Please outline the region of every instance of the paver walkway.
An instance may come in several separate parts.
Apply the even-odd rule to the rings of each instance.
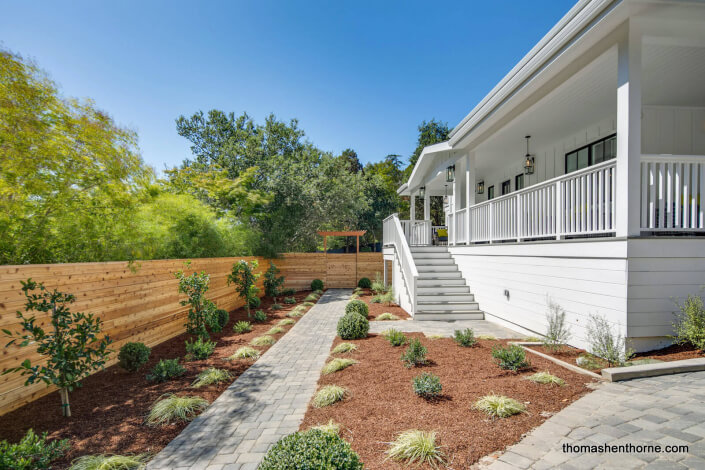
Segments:
[[[402,320],[400,321],[370,321],[370,333],[379,333],[387,329],[392,328],[405,332],[422,332],[426,334],[438,334],[446,336],[452,336],[455,330],[459,330],[471,327],[476,335],[492,335],[498,338],[504,339],[509,338],[523,338],[524,335],[486,320],[466,320],[444,321],[424,321]]]
[[[549,419],[517,444],[509,448],[498,460],[486,468],[497,470],[562,468],[567,470],[593,468],[614,469],[705,469],[705,372],[688,373],[603,384],[595,391],[578,400]],[[574,445],[659,445],[663,448],[668,445],[688,445],[688,452],[665,453],[581,453],[563,452],[563,443]]]
[[[337,322],[352,291],[348,289],[329,289],[311,309],[273,346],[214,401],[208,409],[191,423],[148,464],[149,470],[176,469],[236,470],[255,469],[271,445],[286,435],[297,431],[316,387],[320,372],[328,356],[336,331]]]

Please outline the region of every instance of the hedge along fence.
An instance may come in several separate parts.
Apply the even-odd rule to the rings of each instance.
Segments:
[[[21,326],[16,316],[16,310],[24,311],[25,298],[21,290],[21,281],[29,278],[42,283],[49,289],[74,294],[77,298],[70,310],[97,314],[103,321],[103,331],[113,339],[111,356],[108,365],[117,363],[117,350],[128,341],[140,341],[151,347],[183,333],[189,307],[178,304],[186,296],[178,293],[178,281],[173,274],[182,268],[189,274],[194,271],[204,271],[210,275],[210,286],[207,296],[221,308],[231,311],[244,305],[244,301],[238,297],[232,285],[228,287],[227,278],[233,264],[241,259],[259,261],[258,273],[262,273],[269,267],[269,260],[259,257],[230,257],[220,258],[193,259],[186,270],[183,260],[155,260],[136,262],[131,268],[127,262],[113,262],[37,265],[0,266],[0,328],[20,332]],[[291,253],[273,261],[286,277],[285,286],[300,290],[310,288],[310,281],[317,278],[325,281],[329,269],[339,272],[341,266],[347,266],[355,255],[327,255],[320,253]],[[24,387],[25,377],[18,374],[0,375],[0,415],[26,404],[54,390],[42,383]],[[17,366],[27,358],[35,364],[40,358],[33,347],[4,347],[9,339],[0,334],[0,371]],[[358,276],[374,277],[375,272],[382,272],[382,253],[359,253]],[[40,324],[47,326],[49,316],[36,313]],[[352,287],[353,284],[342,286],[337,273],[331,287]],[[263,294],[262,275],[256,283]]]

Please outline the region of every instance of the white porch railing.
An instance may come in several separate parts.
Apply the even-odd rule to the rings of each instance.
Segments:
[[[417,283],[419,275],[407,240],[407,235],[404,231],[401,223],[396,213],[383,220],[383,242],[385,246],[390,246],[394,247],[401,268],[401,272],[412,304],[412,315],[416,310],[416,299]]]
[[[649,231],[696,231],[705,230],[705,156],[649,155],[643,155],[641,161],[641,229]]]
[[[468,209],[464,208],[459,210],[455,212],[451,218],[453,221],[453,242],[457,244],[458,243],[467,243],[467,217]]]
[[[423,246],[430,245],[432,240],[432,225],[431,220],[416,220],[412,221],[408,220],[399,220],[403,231],[406,236],[409,245],[414,246],[422,245]]]
[[[549,238],[563,238],[567,236],[610,233],[615,231],[616,218],[615,207],[615,161],[611,160],[594,166],[540,183],[519,191],[478,204],[470,207],[470,243]],[[464,231],[464,227],[458,230]]]

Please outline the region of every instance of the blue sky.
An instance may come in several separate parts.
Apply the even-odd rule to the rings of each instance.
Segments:
[[[120,124],[137,130],[144,160],[158,170],[176,165],[190,155],[188,142],[176,134],[174,120],[180,115],[216,108],[241,114],[245,110],[259,122],[272,111],[280,119],[298,118],[309,139],[321,149],[338,153],[348,147],[355,149],[363,163],[395,153],[408,157],[415,147],[418,123],[433,118],[448,122],[452,128],[572,6],[574,0],[505,0],[448,2],[392,1],[138,1],[4,1],[0,1],[0,40],[3,47],[36,60],[61,87],[63,95],[93,99]]]

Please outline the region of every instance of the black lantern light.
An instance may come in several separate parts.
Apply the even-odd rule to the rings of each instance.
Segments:
[[[425,186],[421,186],[419,189],[419,197],[422,199],[426,198],[425,197],[425,190],[426,190]]]
[[[532,137],[528,135],[525,136],[526,140],[526,149],[527,147],[524,163],[524,174],[530,175],[534,173],[535,167],[535,161],[533,156],[529,152],[529,139]]]
[[[476,186],[476,193],[479,194],[483,194],[484,192],[484,187],[485,185],[483,180],[482,180],[478,182]]]
[[[446,182],[453,182],[455,178],[455,165],[451,165],[447,167],[446,172]]]

